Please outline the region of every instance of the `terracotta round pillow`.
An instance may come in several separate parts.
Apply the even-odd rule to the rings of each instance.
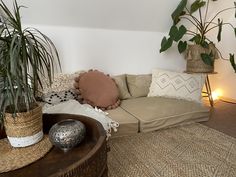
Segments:
[[[79,77],[75,78],[75,82],[74,87],[79,90],[80,93],[83,99],[84,99],[84,103],[87,103],[93,106],[100,107],[98,108],[105,109],[113,109],[119,106],[120,102],[119,97],[119,92],[115,82],[114,82],[112,78],[105,74],[96,70],[91,70],[85,73],[81,73]]]

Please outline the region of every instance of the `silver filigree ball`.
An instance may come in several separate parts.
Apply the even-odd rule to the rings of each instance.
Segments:
[[[86,131],[85,125],[81,122],[77,120],[71,119],[68,119],[61,121],[52,126],[49,132],[49,138],[52,144],[66,152],[77,145],[84,139]]]

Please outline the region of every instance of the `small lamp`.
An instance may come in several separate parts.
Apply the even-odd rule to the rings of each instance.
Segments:
[[[212,97],[214,101],[220,99],[221,96],[222,98],[222,93],[223,93],[221,89],[217,89],[212,92]]]

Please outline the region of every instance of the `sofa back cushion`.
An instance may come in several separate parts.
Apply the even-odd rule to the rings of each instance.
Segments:
[[[91,71],[84,73],[80,74],[80,76],[76,78],[75,79],[74,87],[79,90],[83,99],[84,99],[84,103],[87,103],[93,106],[95,106],[104,109],[112,109],[118,107],[120,102],[118,96],[119,98],[119,92],[117,87],[116,84],[111,77],[99,71],[95,70],[91,70]]]
[[[126,76],[125,74],[121,75],[115,76],[112,77],[116,83],[117,86],[119,91],[119,98],[123,100],[123,99],[127,99],[131,97],[130,93],[129,93],[127,85]]]
[[[148,95],[152,77],[151,74],[134,75],[131,75],[127,74],[127,83],[129,91],[132,97],[136,98],[139,97],[144,97]]]
[[[148,95],[149,97],[154,96],[158,96],[170,98],[184,99],[189,101],[193,101],[201,103],[202,94],[202,89],[205,82],[205,74],[193,74],[181,73],[163,70],[158,69],[154,69],[152,73],[152,81]]]

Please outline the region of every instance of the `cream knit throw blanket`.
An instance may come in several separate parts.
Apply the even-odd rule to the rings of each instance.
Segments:
[[[43,107],[43,113],[49,113],[47,114],[54,113],[65,113],[69,114],[82,115],[90,117],[97,120],[98,121],[102,124],[107,133],[107,137],[108,139],[111,135],[112,129],[114,130],[112,131],[117,131],[118,126],[119,128],[119,123],[111,119],[107,116],[108,113],[102,111],[102,110],[95,108],[95,109],[91,106],[87,104],[80,104],[78,101],[74,100],[70,100],[53,106],[46,104]]]

